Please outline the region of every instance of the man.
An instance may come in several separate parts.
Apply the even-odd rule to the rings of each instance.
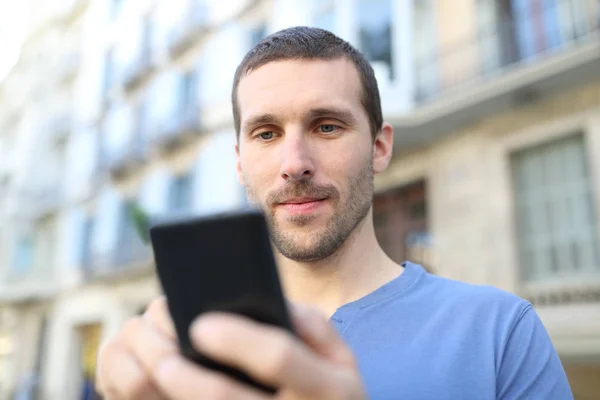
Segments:
[[[199,317],[190,334],[199,350],[218,360],[242,369],[263,383],[280,387],[278,399],[572,399],[562,365],[542,324],[531,305],[517,297],[490,287],[474,286],[429,275],[420,266],[410,263],[396,264],[378,247],[372,219],[373,175],[386,169],[392,154],[393,128],[383,121],[377,84],[369,63],[353,47],[327,31],[299,26],[278,32],[258,43],[246,56],[235,74],[232,101],[237,136],[237,171],[251,201],[261,206],[267,215],[286,297],[294,304],[293,316],[299,340],[282,331],[231,315],[215,314]],[[216,373],[192,365],[178,355],[174,331],[163,298],[154,302],[143,317],[130,320],[118,336],[100,350],[98,385],[107,399],[265,399],[269,397]]]

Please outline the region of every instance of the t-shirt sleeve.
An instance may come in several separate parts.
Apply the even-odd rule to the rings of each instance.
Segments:
[[[573,399],[572,392],[562,365],[549,336],[541,320],[531,305],[527,304],[514,326],[507,340],[499,367],[497,379],[497,400],[531,399],[562,400]]]

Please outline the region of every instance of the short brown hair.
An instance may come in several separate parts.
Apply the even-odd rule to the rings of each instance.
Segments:
[[[237,137],[239,138],[241,123],[237,95],[239,83],[242,76],[270,62],[286,60],[331,60],[343,57],[347,57],[356,67],[360,77],[362,88],[362,97],[361,101],[367,113],[372,135],[374,139],[382,127],[383,120],[379,90],[372,66],[363,55],[363,54],[347,42],[330,32],[323,29],[301,26],[281,30],[268,36],[256,44],[246,55],[235,72],[232,94],[232,102],[234,121]]]

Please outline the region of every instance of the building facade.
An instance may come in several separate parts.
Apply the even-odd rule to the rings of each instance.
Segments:
[[[388,170],[376,179],[381,206],[375,220],[384,246],[391,252],[408,249],[396,259],[421,257],[435,274],[474,283],[493,285],[519,295],[532,302],[543,321],[561,357],[577,399],[594,399],[600,392],[600,219],[600,1],[479,1],[464,0],[451,2],[422,1],[415,10],[415,68],[414,107],[407,113],[385,115],[396,126],[396,158]],[[434,20],[435,24],[418,23]]]
[[[230,92],[234,69],[254,43],[271,32],[293,25],[311,25],[331,30],[359,48],[373,64],[380,87],[385,117],[396,128],[395,157],[388,171],[376,177],[375,220],[378,238],[393,259],[418,261],[435,274],[474,283],[493,285],[528,298],[539,312],[564,363],[577,399],[595,398],[600,368],[600,4],[598,0],[338,0],[301,2],[292,0],[234,0],[226,7],[208,0],[140,1],[65,0],[51,4],[31,0],[27,32],[18,62],[0,84],[0,183],[3,195],[0,202],[0,394],[5,397],[31,386],[44,399],[77,399],[93,379],[98,346],[116,333],[127,318],[141,312],[160,291],[153,269],[151,252],[131,224],[130,205],[139,204],[152,215],[212,213],[244,206],[245,198],[235,173]]]

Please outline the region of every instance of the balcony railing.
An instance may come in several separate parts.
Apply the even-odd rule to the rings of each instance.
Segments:
[[[192,47],[193,47],[197,39],[208,30],[208,26],[206,22],[206,12],[205,5],[199,0],[190,0],[189,9],[184,13],[181,21],[173,26],[167,37],[169,53],[173,59],[180,56]]]
[[[200,118],[199,106],[191,105],[182,110],[174,116],[169,119],[163,124],[157,127],[153,136],[153,145],[158,153],[169,153],[184,146],[202,133]]]
[[[31,219],[36,219],[55,212],[60,206],[62,204],[64,192],[58,180],[52,185],[46,185],[40,188],[35,188],[28,192],[26,206],[30,212],[28,214]]]
[[[512,19],[505,18],[490,26],[475,31],[469,36],[450,45],[435,46],[422,57],[417,57],[415,64],[416,91],[415,98],[417,102],[426,102],[434,99],[448,91],[460,89],[464,85],[501,75],[520,66],[527,65],[586,44],[600,41],[600,7],[591,7],[587,15],[576,16],[573,10],[576,0],[558,0],[553,7],[547,7],[534,16],[531,12],[526,18],[515,15]]]
[[[80,69],[82,57],[80,52],[77,50],[70,50],[59,56],[58,61],[58,66],[59,72],[58,76],[61,82],[68,81],[76,76]]]
[[[50,270],[40,270],[36,267],[31,270],[26,272],[18,273],[10,271],[4,277],[3,282],[0,283],[0,302],[15,302],[13,303],[41,300],[53,297],[59,290],[55,276]]]
[[[83,275],[85,280],[119,278],[124,276],[148,271],[153,265],[153,255],[151,247],[144,244],[137,240],[129,245],[120,245],[113,251],[102,254],[95,254],[91,253],[83,262]]]
[[[152,54],[149,49],[142,50],[142,51],[124,67],[122,78],[122,84],[126,91],[133,90],[141,85],[154,70],[154,66]]]
[[[139,130],[133,134],[133,138],[120,149],[106,154],[108,169],[112,179],[117,180],[121,179],[129,175],[142,166],[148,160],[149,152],[148,144],[143,131]]]
[[[53,116],[50,120],[48,129],[53,141],[57,142],[61,142],[68,136],[71,131],[72,127],[72,116],[70,112],[62,112],[64,113],[59,113]]]
[[[583,278],[566,279],[557,282],[543,283],[534,283],[522,284],[519,294],[536,306],[552,306],[569,304],[595,303],[600,304],[600,274],[594,276],[590,276]]]

